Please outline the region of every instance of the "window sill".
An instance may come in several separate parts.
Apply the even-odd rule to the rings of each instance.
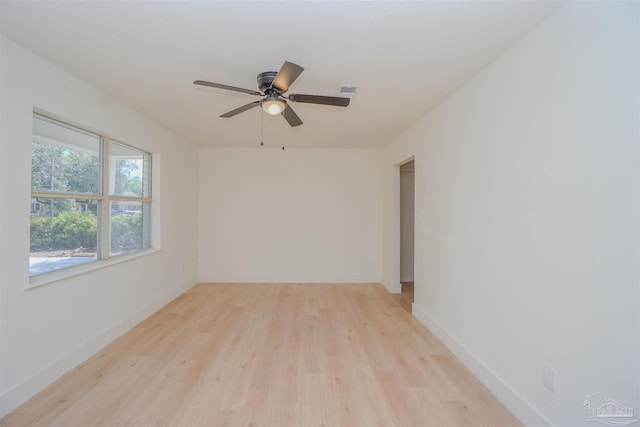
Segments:
[[[29,277],[29,283],[23,290],[28,290],[73,277],[115,265],[135,259],[161,252],[161,249],[155,249],[151,248],[134,252],[134,253],[120,255],[104,260],[99,260],[92,262],[47,273],[35,276]]]

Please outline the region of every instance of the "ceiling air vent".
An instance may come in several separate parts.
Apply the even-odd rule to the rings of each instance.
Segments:
[[[347,97],[350,98],[354,96],[358,88],[357,86],[351,85],[341,85],[339,89],[339,95],[343,97]]]

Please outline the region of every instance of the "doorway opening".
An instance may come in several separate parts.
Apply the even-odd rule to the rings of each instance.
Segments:
[[[414,253],[415,229],[415,161],[412,160],[408,162],[400,165],[400,272],[401,294],[401,304],[405,309],[411,313],[414,299],[414,287],[415,257]]]

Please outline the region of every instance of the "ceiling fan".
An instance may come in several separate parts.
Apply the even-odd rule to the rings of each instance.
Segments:
[[[193,84],[240,92],[265,98],[242,106],[221,115],[222,118],[229,118],[260,105],[265,112],[271,115],[282,115],[291,127],[302,125],[302,121],[287,102],[287,101],[345,107],[349,105],[350,98],[300,94],[294,94],[284,95],[288,90],[290,86],[301,74],[304,68],[286,60],[278,72],[270,71],[260,73],[257,77],[259,91],[247,89],[200,80],[195,80]]]

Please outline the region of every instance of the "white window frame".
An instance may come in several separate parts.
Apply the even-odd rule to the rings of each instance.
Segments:
[[[99,151],[98,192],[94,194],[54,191],[34,191],[30,185],[30,196],[32,200],[37,198],[70,199],[77,199],[96,200],[98,204],[97,260],[65,268],[58,269],[35,275],[30,275],[28,288],[36,287],[117,263],[147,255],[158,251],[154,248],[153,223],[155,211],[152,189],[154,155],[142,149],[115,139],[102,132],[96,132],[38,111],[34,111],[32,117],[49,121],[55,124],[76,130],[90,133],[99,137]],[[111,202],[128,202],[149,203],[148,217],[142,219],[148,222],[148,235],[143,240],[145,247],[121,254],[111,255],[110,241],[111,235]],[[111,142],[115,143],[139,152],[149,157],[143,174],[147,176],[146,181],[148,188],[147,195],[143,197],[138,197],[115,195],[110,195],[110,184],[111,174],[109,150]],[[32,135],[32,140],[36,138]]]

